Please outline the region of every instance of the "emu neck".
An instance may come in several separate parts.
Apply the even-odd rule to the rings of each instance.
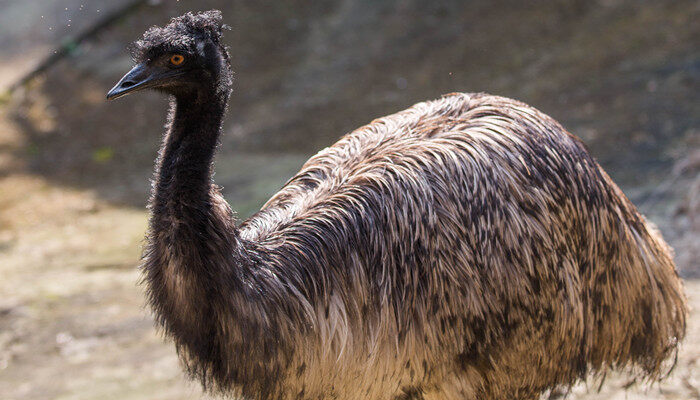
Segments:
[[[164,194],[171,195],[196,194],[197,189],[208,188],[211,182],[212,166],[213,159],[221,129],[221,125],[226,105],[225,101],[212,98],[201,98],[194,95],[177,98],[171,104],[171,123],[165,141],[158,172],[159,184],[159,189],[166,189]]]
[[[152,199],[153,227],[156,231],[170,228],[191,226],[195,229],[202,229],[201,224],[206,223],[202,220],[211,214],[207,212],[211,207],[211,195],[213,160],[221,130],[221,125],[226,106],[227,96],[211,95],[178,96],[171,103],[170,124],[156,169],[154,191]]]

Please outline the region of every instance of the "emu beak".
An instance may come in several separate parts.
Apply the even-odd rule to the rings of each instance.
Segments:
[[[132,92],[144,89],[153,86],[159,80],[156,72],[144,63],[142,63],[135,66],[125,75],[121,79],[107,94],[106,97],[109,101],[126,95]]]

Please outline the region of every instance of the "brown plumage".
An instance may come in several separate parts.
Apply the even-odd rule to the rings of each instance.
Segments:
[[[143,269],[150,302],[166,334],[173,339],[186,369],[209,388],[249,399],[427,399],[531,399],[550,388],[572,384],[590,372],[629,368],[653,380],[661,376],[685,331],[686,305],[669,247],[587,152],[582,142],[549,117],[519,101],[483,94],[453,94],[371,122],[318,153],[255,215],[236,227],[229,207],[211,182],[213,157],[230,88],[228,58],[220,40],[220,15],[213,12],[180,17],[164,28],[153,28],[139,44],[142,66],[158,69],[172,53],[185,54],[187,70],[171,67],[157,87],[173,96],[171,120],[157,167],[151,206],[152,215]],[[131,72],[108,95],[114,98],[140,85]]]

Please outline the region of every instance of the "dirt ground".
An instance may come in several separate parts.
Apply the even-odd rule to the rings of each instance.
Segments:
[[[236,86],[217,163],[216,180],[242,219],[253,212],[311,155],[351,129],[378,117],[450,91],[484,91],[520,99],[550,114],[587,143],[594,155],[641,211],[657,224],[676,251],[676,261],[692,308],[687,337],[679,350],[677,366],[666,380],[652,385],[632,382],[626,374],[608,376],[603,385],[594,380],[573,387],[568,399],[700,399],[700,62],[699,26],[700,6],[696,1],[641,2],[620,0],[531,2],[503,1],[446,2],[443,6],[417,0],[365,2],[350,0],[317,3],[295,2],[204,1],[153,2],[76,48],[70,56],[12,95],[0,93],[0,399],[208,399],[196,384],[188,383],[180,370],[172,344],[165,342],[153,327],[136,270],[146,224],[145,204],[150,175],[165,117],[166,101],[151,93],[106,104],[104,94],[131,64],[123,47],[147,27],[190,9],[221,8],[232,30],[226,34],[236,73]],[[40,2],[14,0],[0,3],[0,88],[19,76],[67,35],[125,1],[55,0]]]

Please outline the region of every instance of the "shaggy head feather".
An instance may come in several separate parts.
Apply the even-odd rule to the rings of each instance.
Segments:
[[[196,54],[198,42],[208,39],[214,43],[221,46],[222,30],[228,27],[222,23],[222,16],[220,10],[211,10],[206,12],[195,13],[189,12],[179,17],[172,18],[169,24],[163,27],[154,26],[148,29],[141,38],[132,45],[132,55],[136,61],[144,61],[169,52],[184,52],[190,55]]]

